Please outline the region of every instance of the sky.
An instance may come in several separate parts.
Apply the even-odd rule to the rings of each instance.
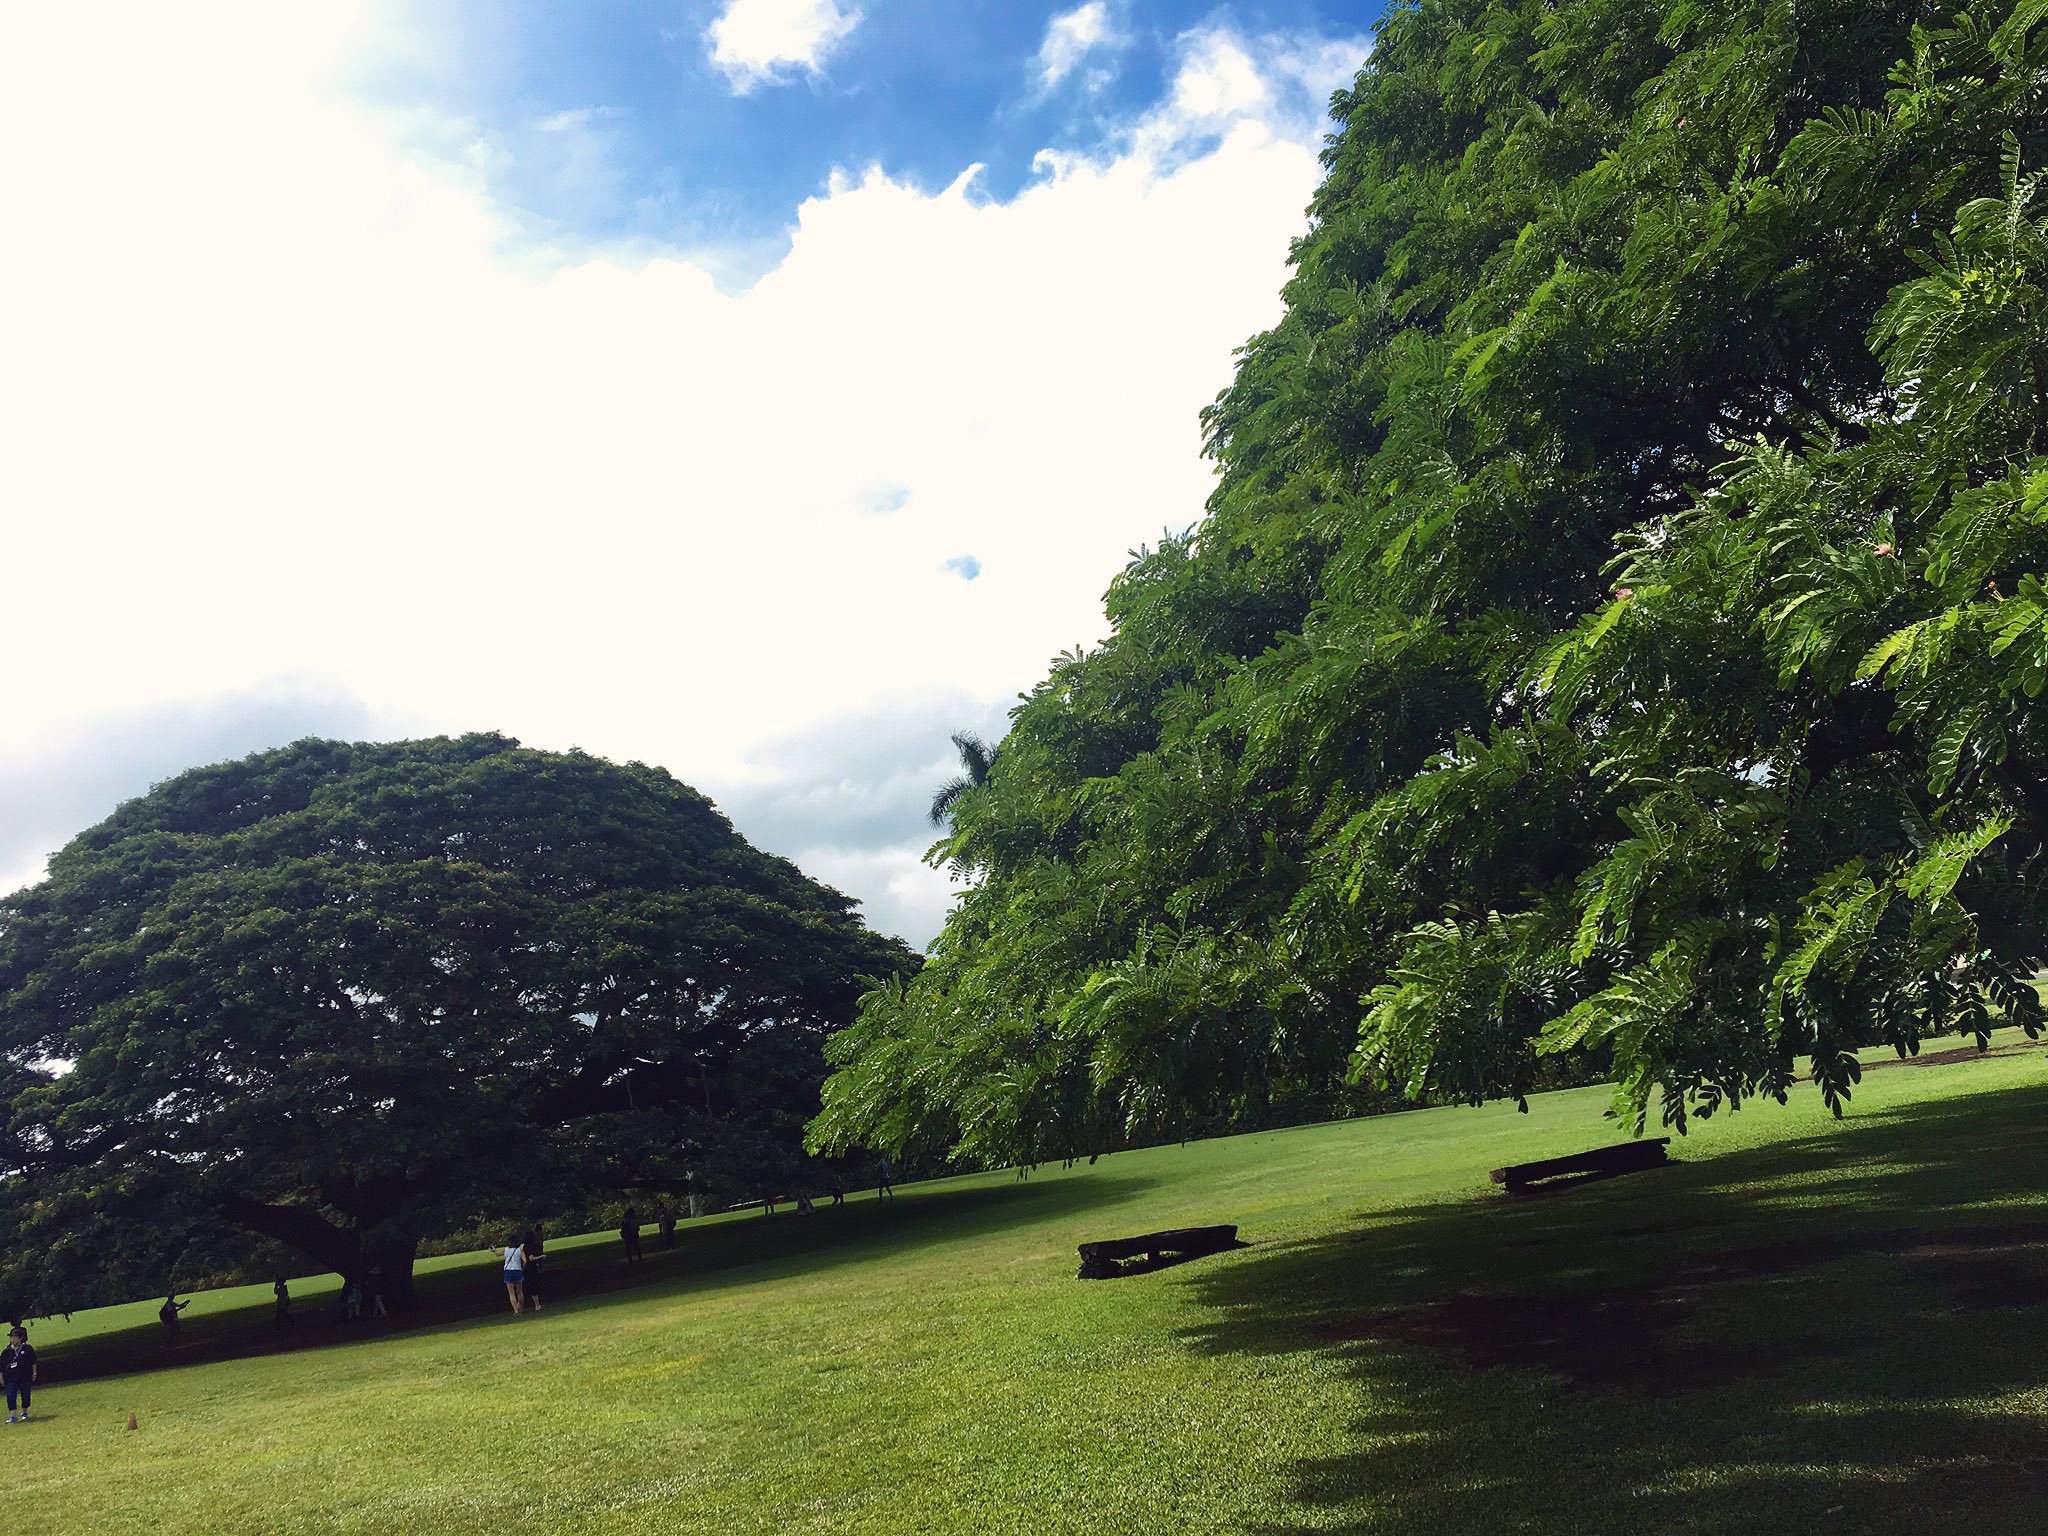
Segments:
[[[1009,709],[1059,652],[1104,638],[1101,594],[1133,549],[1198,522],[1214,471],[1201,455],[1198,412],[1229,380],[1234,349],[1279,318],[1286,257],[1316,183],[1328,101],[1368,56],[1378,4],[978,0],[335,0],[0,7],[0,131],[11,148],[0,289],[0,892],[40,879],[49,852],[171,774],[315,735],[374,740],[495,729],[535,746],[659,764],[713,797],[745,836],[861,901],[871,923],[923,946],[955,892],[927,863],[930,794],[956,767],[949,732],[1001,736]]]

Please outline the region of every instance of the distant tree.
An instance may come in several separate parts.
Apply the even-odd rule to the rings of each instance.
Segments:
[[[2040,1018],[2027,976],[2048,950],[2048,511],[2048,9],[2036,0],[1419,0],[1393,8],[1338,117],[1278,325],[1252,340],[1204,424],[1221,472],[1205,523],[1137,557],[1109,590],[1107,643],[1060,659],[1014,713],[999,776],[960,803],[938,857],[976,871],[917,978],[877,989],[841,1038],[814,1143],[931,1141],[994,1161],[1119,1145],[1260,1106],[1342,1074],[1417,1099],[1516,1097],[1595,1050],[1619,1074],[1622,1113],[1678,1120],[1813,1076],[1837,1108],[1857,1079],[1856,1046]]]
[[[999,749],[991,746],[974,732],[952,733],[950,740],[957,751],[963,772],[944,783],[935,794],[928,811],[932,825],[943,825],[953,813],[964,795],[985,783],[998,755]]]
[[[153,1268],[194,1274],[256,1233],[342,1272],[380,1263],[392,1293],[405,1297],[418,1240],[483,1215],[547,1213],[586,1201],[593,1189],[747,1180],[732,1149],[795,1142],[822,1069],[817,1046],[874,980],[907,973],[915,957],[863,927],[847,899],[745,843],[708,800],[658,769],[524,749],[499,736],[377,745],[316,741],[179,776],[120,809],[58,853],[44,882],[0,901],[0,1062],[8,1097],[0,1159],[0,1296],[18,1308],[70,1307]]]

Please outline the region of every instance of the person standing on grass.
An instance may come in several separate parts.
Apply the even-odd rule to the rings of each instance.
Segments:
[[[524,1297],[536,1312],[542,1309],[542,1295],[545,1259],[545,1246],[542,1228],[537,1223],[529,1233],[525,1243]]]
[[[373,1264],[367,1272],[366,1285],[369,1316],[376,1318],[388,1317],[388,1313],[383,1294],[383,1273],[380,1265]]]
[[[502,1248],[491,1248],[486,1251],[501,1255],[502,1263],[501,1277],[505,1287],[511,1309],[516,1316],[523,1312],[525,1300],[525,1273],[527,1262],[526,1249],[517,1236],[512,1236]]]
[[[181,1334],[181,1322],[178,1315],[190,1305],[189,1300],[181,1303],[175,1300],[175,1293],[170,1293],[158,1314],[160,1321],[174,1339]]]
[[[677,1222],[677,1215],[668,1198],[664,1196],[657,1210],[657,1223],[664,1249],[673,1249],[675,1242],[675,1233]]]
[[[280,1275],[274,1283],[275,1309],[274,1322],[276,1327],[281,1330],[289,1328],[294,1324],[291,1309],[291,1300],[286,1277]]]
[[[637,1207],[629,1204],[622,1214],[620,1236],[625,1252],[625,1260],[629,1263],[643,1260],[640,1231],[641,1219]]]
[[[9,1414],[7,1423],[28,1422],[30,1415],[31,1392],[36,1372],[36,1352],[28,1342],[25,1328],[17,1325],[10,1330],[8,1346],[0,1354],[0,1382],[4,1382],[4,1392]],[[18,1397],[20,1413],[15,1412]]]

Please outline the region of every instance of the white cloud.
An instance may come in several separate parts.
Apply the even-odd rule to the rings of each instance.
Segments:
[[[1063,649],[1102,635],[1101,593],[1131,547],[1198,519],[1213,479],[1199,455],[1197,412],[1229,378],[1231,349],[1278,318],[1284,254],[1317,178],[1315,125],[1255,41],[1189,51],[1172,101],[1117,150],[1067,159],[1007,202],[972,194],[969,176],[934,194],[870,170],[803,204],[787,258],[748,292],[728,295],[690,261],[555,252],[489,194],[488,158],[452,124],[428,158],[417,126],[375,117],[328,84],[360,43],[322,9],[137,8],[118,51],[75,6],[0,7],[0,135],[34,147],[10,172],[10,238],[0,249],[0,411],[10,446],[0,458],[1,600],[16,648],[0,679],[0,761],[50,763],[105,723],[255,695],[287,676],[353,701],[377,733],[502,729],[534,744],[658,762],[733,808],[742,830],[801,861],[817,850],[882,915],[924,923],[944,883],[919,867],[929,789],[945,776],[944,719],[981,729]],[[858,768],[763,769],[765,746],[834,720],[843,740],[900,728],[914,714],[929,770],[896,771],[856,837],[789,822],[787,807]],[[945,567],[965,550],[982,565],[971,583]]]
[[[1371,52],[1371,38],[1364,36],[1341,38],[1270,36],[1260,41],[1264,67],[1276,76],[1291,81],[1306,93],[1318,111],[1326,111],[1330,97],[1339,89],[1350,87]]]
[[[1190,31],[1177,40],[1178,62],[1167,97],[1140,120],[1131,137],[1132,153],[1156,161],[1168,161],[1189,151],[1205,151],[1213,138],[1244,129],[1299,141],[1313,141],[1324,130],[1328,97],[1337,86],[1349,83],[1370,52],[1370,39],[1312,40],[1282,35],[1251,39],[1224,28],[1210,27]]]
[[[1073,10],[1055,15],[1050,21],[1037,57],[1041,89],[1050,90],[1067,78],[1090,54],[1103,47],[1116,45],[1120,42],[1111,25],[1108,7],[1104,0],[1091,0]]]
[[[621,109],[610,107],[585,107],[560,111],[535,120],[531,126],[541,133],[558,134],[583,130],[598,122],[624,116]]]
[[[1047,149],[1038,154],[1039,166],[1056,180],[1081,166],[1099,172],[1111,165],[1139,168],[1150,178],[1171,181],[1188,165],[1266,147],[1317,146],[1328,127],[1327,104],[1333,90],[1349,83],[1370,53],[1370,38],[1325,39],[1285,33],[1251,37],[1219,25],[1186,32],[1175,40],[1173,73],[1164,98],[1109,135],[1106,147],[1092,153]]]
[[[849,895],[862,894],[866,918],[882,929],[907,937],[921,949],[943,925],[946,914],[962,887],[947,873],[924,864],[923,855],[933,838],[922,837],[880,849],[849,848],[830,844],[806,848],[793,855],[798,865],[814,878]]]
[[[842,10],[835,0],[730,0],[707,32],[712,62],[727,75],[735,91],[744,94],[762,82],[786,78],[793,70],[816,74],[829,56],[855,29],[863,17],[858,9]]]
[[[1239,40],[1227,33],[1211,32],[1200,34],[1184,52],[1165,111],[1174,118],[1194,122],[1210,122],[1252,114],[1272,103],[1274,90]]]

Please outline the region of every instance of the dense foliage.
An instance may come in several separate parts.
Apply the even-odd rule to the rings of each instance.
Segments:
[[[1311,1090],[1342,1071],[1405,1095],[1470,1100],[1525,1093],[1546,1060],[1605,1052],[1629,1112],[1678,1120],[1814,1074],[1837,1106],[1857,1077],[1849,1048],[2038,1014],[2026,977],[2043,955],[2040,873],[2048,841],[2048,585],[2048,245],[2038,168],[2048,163],[2048,3],[2040,0],[1420,0],[1393,13],[1338,117],[1279,326],[1253,340],[1205,424],[1222,476],[1202,526],[1136,557],[1108,594],[1113,639],[1062,659],[1021,706],[986,785],[961,796],[941,855],[975,878],[918,978],[877,992],[832,1049],[840,1066],[813,1136],[1031,1159],[1110,1147]]]
[[[377,1262],[402,1297],[418,1240],[479,1216],[535,1217],[620,1189],[750,1189],[786,1175],[823,1073],[819,1041],[849,1018],[861,989],[914,963],[902,946],[866,931],[846,899],[747,844],[707,800],[658,769],[528,750],[498,736],[377,745],[314,742],[178,776],[81,835],[54,858],[46,881],[0,901],[0,1063],[9,1079],[0,1150],[0,1289],[11,1311],[69,1308],[137,1283],[189,1283],[260,1234],[347,1273]]]

